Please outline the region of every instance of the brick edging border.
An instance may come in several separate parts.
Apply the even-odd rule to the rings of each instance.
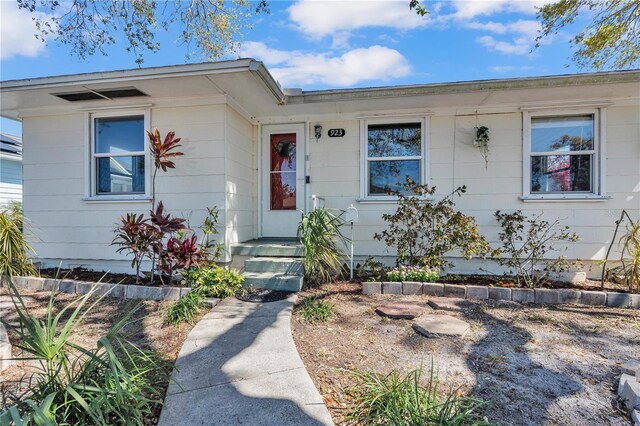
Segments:
[[[571,289],[534,289],[480,286],[474,285],[462,285],[435,283],[407,282],[362,282],[364,295],[381,294],[412,295],[425,295],[441,297],[452,297],[473,300],[495,300],[547,304],[579,304],[583,305],[616,307],[640,309],[640,294],[632,294],[613,292],[577,290]]]
[[[14,276],[11,280],[17,288],[24,288],[36,291],[50,291],[55,288],[59,292],[75,294],[87,294],[93,287],[98,286],[93,295],[100,296],[108,292],[108,296],[124,299],[163,300],[177,300],[186,295],[192,289],[185,287],[151,287],[147,286],[103,283],[88,282],[65,279],[56,279],[46,278]],[[0,287],[7,286],[8,277],[3,277],[0,281]]]

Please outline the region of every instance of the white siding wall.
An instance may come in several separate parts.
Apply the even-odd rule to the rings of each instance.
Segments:
[[[85,180],[85,146],[89,143],[85,138],[85,114],[41,117],[28,117],[23,119],[23,145],[25,213],[31,224],[31,230],[34,235],[32,243],[38,258],[48,264],[69,264],[116,270],[129,269],[130,258],[115,253],[116,246],[109,246],[114,236],[113,230],[120,216],[128,212],[148,213],[151,202],[110,202],[94,203],[83,201],[86,187],[90,184]],[[167,108],[155,108],[151,110],[151,127],[158,127],[163,136],[172,129],[182,140],[180,149],[185,155],[176,159],[176,168],[164,173],[159,170],[157,180],[157,199],[162,200],[169,212],[188,218],[192,227],[200,226],[206,213],[206,207],[217,206],[220,210],[220,219],[224,224],[225,180],[224,176],[225,106],[210,106]],[[224,240],[224,229],[220,238]]]
[[[498,229],[493,214],[496,209],[507,211],[520,209],[529,214],[542,213],[549,219],[559,218],[581,235],[581,241],[570,245],[566,256],[575,259],[595,260],[602,257],[612,237],[614,222],[624,207],[636,217],[640,216],[640,109],[636,106],[607,107],[606,128],[606,192],[612,198],[601,202],[546,202],[526,203],[521,201],[523,172],[522,112],[516,111],[475,116],[457,116],[450,110],[436,110],[428,119],[430,129],[427,138],[429,182],[438,188],[437,197],[445,196],[459,185],[466,185],[469,191],[456,201],[461,210],[476,217],[481,231],[495,245]],[[24,209],[35,236],[32,242],[39,258],[55,265],[59,262],[115,270],[128,270],[130,259],[115,253],[115,247],[110,245],[118,218],[125,212],[148,213],[150,202],[118,202],[90,203],[83,200],[88,183],[85,178],[86,158],[85,113],[23,118]],[[227,105],[186,107],[153,108],[150,115],[152,127],[158,127],[163,135],[173,129],[182,140],[184,156],[176,159],[176,169],[158,175],[157,184],[158,195],[170,212],[189,218],[192,228],[200,225],[208,207],[217,206],[220,211],[221,241],[229,243],[257,238],[258,208],[258,156],[256,127]],[[309,173],[311,181],[306,194],[324,197],[328,208],[346,209],[351,203],[359,209],[360,219],[355,228],[355,255],[392,256],[384,244],[372,238],[386,226],[380,216],[395,209],[395,203],[360,202],[360,122],[356,118],[323,120],[315,116],[291,117],[292,122],[308,121],[313,135],[313,124],[320,123],[324,128],[322,140],[309,142]],[[491,137],[488,168],[477,149],[472,146],[473,128],[477,125],[489,126]],[[331,128],[345,128],[346,136],[342,138],[327,138],[326,131]],[[458,271],[471,270],[461,263]],[[270,122],[280,122],[276,116]]]
[[[636,107],[612,107],[607,110],[606,133],[606,190],[611,199],[598,202],[544,202],[526,203],[521,201],[523,172],[522,112],[482,115],[475,117],[436,114],[426,119],[430,121],[430,131],[427,140],[430,158],[428,169],[431,184],[437,187],[436,198],[450,193],[456,186],[467,185],[467,193],[456,199],[457,207],[467,214],[475,216],[481,231],[494,246],[498,246],[497,239],[499,228],[493,215],[496,210],[511,211],[519,209],[530,215],[540,214],[552,221],[558,218],[581,236],[581,241],[570,245],[565,255],[571,259],[596,260],[603,257],[612,238],[614,226],[622,209],[627,209],[636,219],[640,214],[640,109]],[[357,120],[321,122],[326,135],[317,143],[312,139],[310,146],[311,180],[310,193],[326,198],[326,206],[330,208],[345,209],[351,204],[358,208],[361,217],[355,227],[355,254],[361,256],[391,256],[384,243],[373,240],[373,235],[385,228],[381,214],[394,211],[396,203],[358,203],[360,187],[360,145],[359,124]],[[473,128],[478,125],[488,126],[491,136],[488,168],[477,148],[472,147]],[[328,138],[325,131],[331,128],[345,128],[345,138]],[[473,271],[463,262],[458,262],[457,271]],[[616,258],[615,247],[610,258]],[[494,265],[486,264],[485,268],[492,269]]]
[[[0,208],[12,202],[22,202],[22,165],[21,161],[7,158],[0,158]]]
[[[226,199],[226,239],[227,243],[232,243],[250,240],[257,237],[257,196],[258,192],[257,175],[257,128],[231,108],[227,107],[227,120],[226,171],[225,193]]]

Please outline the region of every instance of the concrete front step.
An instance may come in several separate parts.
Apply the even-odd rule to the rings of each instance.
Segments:
[[[267,272],[245,272],[244,274],[245,280],[244,285],[258,288],[262,288],[279,290],[297,292],[302,289],[303,281],[303,275],[291,275],[279,273]]]
[[[231,246],[231,255],[265,257],[304,257],[304,250],[302,245],[296,240],[282,240],[262,239],[260,240],[256,240],[235,244]]]
[[[266,272],[279,273],[291,275],[304,275],[304,266],[303,262],[300,258],[270,257],[254,257],[245,261],[245,272]]]

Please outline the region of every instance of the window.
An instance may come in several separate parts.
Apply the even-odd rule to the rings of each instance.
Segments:
[[[364,174],[362,195],[371,199],[382,198],[388,198],[388,190],[402,190],[407,177],[419,183],[425,183],[425,177],[424,120],[415,118],[405,121],[370,121],[364,122],[363,135],[364,156],[363,166]]]
[[[97,198],[129,198],[133,196],[144,196],[147,192],[147,163],[145,143],[146,114],[142,113],[134,113],[132,114],[95,114],[91,115],[91,195]]]
[[[525,167],[524,198],[587,198],[601,194],[599,173],[601,169],[600,159],[599,116],[598,111],[586,111],[573,114],[526,114],[525,121],[526,158]]]

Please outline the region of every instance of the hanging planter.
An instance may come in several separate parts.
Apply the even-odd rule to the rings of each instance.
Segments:
[[[488,127],[484,126],[474,127],[476,137],[473,142],[473,145],[478,148],[485,161],[485,167],[488,168],[489,140],[490,142],[489,131]]]

